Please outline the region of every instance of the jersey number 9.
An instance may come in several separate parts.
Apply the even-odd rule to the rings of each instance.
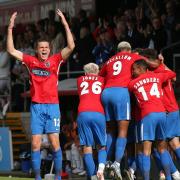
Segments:
[[[122,64],[121,61],[116,61],[113,65],[113,75],[117,75],[121,72],[122,68]]]

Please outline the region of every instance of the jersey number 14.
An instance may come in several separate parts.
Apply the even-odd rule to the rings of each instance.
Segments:
[[[150,95],[153,96],[157,96],[155,97],[160,98],[160,93],[158,89],[157,83],[153,83],[151,88],[150,91]],[[148,97],[146,92],[143,86],[139,88],[138,87],[138,92],[142,93],[143,99],[146,101],[148,101]]]

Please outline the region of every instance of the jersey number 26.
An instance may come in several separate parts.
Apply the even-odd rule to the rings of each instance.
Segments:
[[[93,93],[96,94],[100,94],[102,90],[101,85],[103,84],[101,82],[97,81],[95,81],[92,85],[92,87],[90,87],[88,82],[85,81],[81,83],[80,86],[82,88],[81,93],[81,95],[88,94],[91,89]]]

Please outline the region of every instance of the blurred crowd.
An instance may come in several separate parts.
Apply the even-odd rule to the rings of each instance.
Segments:
[[[67,17],[71,29],[73,33],[76,45],[75,49],[70,58],[68,65],[62,66],[61,72],[72,71],[81,71],[83,66],[84,65],[90,62],[94,62],[100,65],[103,63],[116,52],[117,43],[121,41],[128,41],[132,46],[132,48],[153,48],[160,52],[164,48],[170,46],[174,43],[180,41],[180,16],[178,11],[180,3],[175,0],[165,0],[161,1],[148,0],[144,1],[138,1],[137,5],[134,9],[130,9],[121,7],[117,7],[113,14],[108,13],[101,17],[96,16],[92,14],[88,14],[85,10],[81,9],[79,12],[77,17]],[[4,105],[8,100],[10,94],[11,96],[12,111],[24,111],[24,99],[19,95],[23,92],[29,89],[28,73],[25,67],[17,61],[11,61],[9,56],[6,51],[6,35],[2,34],[0,36],[0,106],[1,112]],[[56,21],[55,12],[54,10],[49,10],[47,19],[41,19],[37,22],[24,24],[16,24],[14,31],[15,47],[25,53],[35,55],[35,51],[34,49],[36,40],[40,38],[47,38],[51,41],[52,53],[56,53],[64,47],[66,43],[64,29],[60,22]],[[70,75],[70,77],[74,77],[78,75]]]

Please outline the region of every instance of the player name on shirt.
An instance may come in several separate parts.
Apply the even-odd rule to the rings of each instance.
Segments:
[[[108,60],[107,63],[108,64],[111,62],[118,60],[130,60],[133,58],[131,56],[127,55],[117,55],[113,57]]]
[[[96,80],[94,81],[98,80],[98,77],[97,76],[84,76],[82,80],[84,81],[89,80]]]
[[[159,78],[152,77],[150,78],[146,78],[141,80],[137,82],[136,83],[134,86],[135,89],[137,89],[141,86],[148,83],[159,83]]]

